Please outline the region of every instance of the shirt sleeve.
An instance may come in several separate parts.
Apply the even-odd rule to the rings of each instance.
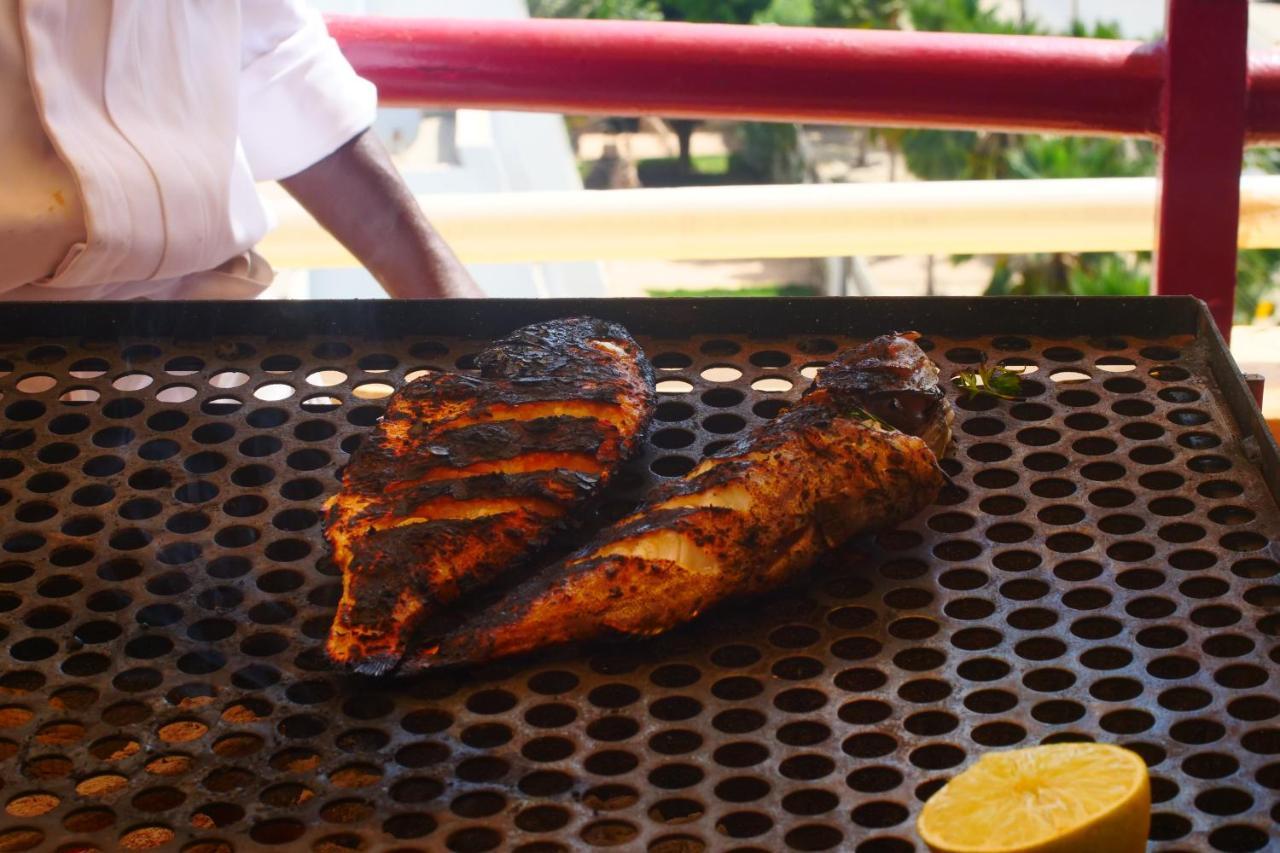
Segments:
[[[372,124],[376,113],[376,88],[357,75],[327,31],[321,15],[302,0],[242,0],[242,67],[240,83],[239,138],[255,180],[278,180],[299,173],[325,157]]]

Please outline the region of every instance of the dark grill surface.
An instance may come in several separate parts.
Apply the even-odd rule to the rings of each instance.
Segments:
[[[1258,470],[1246,457],[1193,339],[932,338],[932,354],[947,376],[987,356],[1029,366],[1023,403],[958,399],[953,481],[936,507],[819,568],[810,584],[763,602],[735,604],[686,629],[648,643],[584,649],[394,683],[354,680],[327,670],[321,649],[340,584],[320,536],[320,503],[336,489],[338,470],[380,412],[381,398],[418,371],[464,369],[484,341],[412,336],[385,341],[321,335],[288,343],[248,336],[203,344],[157,339],[0,345],[0,850],[99,848],[367,850],[796,850],[923,851],[912,827],[922,801],[983,750],[1087,738],[1124,744],[1140,752],[1152,769],[1154,850],[1275,850],[1280,809],[1280,590],[1272,543],[1278,513]],[[800,336],[767,340],[700,336],[687,340],[642,339],[660,374],[661,401],[650,442],[600,510],[608,518],[626,512],[654,480],[687,472],[701,455],[774,414],[848,338]]]

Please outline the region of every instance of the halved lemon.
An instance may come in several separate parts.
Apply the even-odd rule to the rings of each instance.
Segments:
[[[1145,852],[1150,818],[1150,793],[1147,766],[1138,754],[1117,746],[1091,743],[1068,743],[989,753],[937,791],[926,803],[917,822],[917,830],[928,847],[935,853],[1137,853]]]

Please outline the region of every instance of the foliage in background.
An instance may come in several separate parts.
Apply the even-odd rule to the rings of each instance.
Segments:
[[[990,132],[915,130],[906,133],[901,146],[910,172],[927,180],[965,180],[1142,176],[1154,173],[1155,157],[1153,146],[1144,141],[1083,137],[1029,136]],[[1041,254],[995,256],[987,295],[1105,294],[1130,295],[1147,292],[1149,275],[1138,261],[1116,254],[1045,253]]]
[[[746,122],[739,126],[742,141],[740,150],[732,156],[733,161],[741,166],[742,170],[758,176],[761,180],[772,183],[798,183],[804,178],[804,164],[798,144],[799,128],[794,124]]]
[[[1155,152],[1148,142],[1105,138],[1020,135],[982,131],[911,130],[904,133],[900,145],[909,170],[925,180],[971,180],[1142,176],[1154,174]],[[987,295],[1020,294],[1136,295],[1148,292],[1151,277],[1143,262],[1134,256],[1111,253],[1057,253],[995,256]],[[1039,34],[1036,24],[1002,21],[976,0],[909,0],[910,15],[916,30],[1009,34]],[[1115,26],[1099,25],[1089,28],[1075,23],[1070,35],[1112,39],[1118,35]]]
[[[751,23],[756,14],[765,10],[770,4],[771,0],[658,0],[657,5],[664,20],[712,23]]]
[[[1005,157],[1009,178],[1079,178],[1100,176],[1115,177],[1149,176],[1154,174],[1156,163],[1156,151],[1149,141],[1090,137],[1066,137],[1022,136],[1006,149]]]
[[[1280,249],[1248,249],[1239,251],[1237,263],[1237,289],[1235,310],[1237,322],[1246,322],[1255,316],[1259,303],[1265,299],[1276,300],[1280,275]],[[1280,149],[1248,149],[1245,155],[1245,168],[1247,172],[1259,172],[1269,174],[1280,174]]]
[[[812,17],[809,25],[821,27],[838,27],[870,29],[899,28],[903,20],[903,15],[906,10],[904,0],[812,0]]]
[[[1277,273],[1280,268],[1280,249],[1247,249],[1238,252],[1237,267],[1237,288],[1235,306],[1235,318],[1237,323],[1248,323],[1256,316],[1259,303],[1266,299],[1274,300],[1277,287]]]
[[[885,128],[871,131],[890,156],[890,180],[896,179],[896,163],[900,156],[913,176],[926,180],[965,180],[1142,176],[1155,173],[1155,149],[1147,142],[1079,137],[1028,136],[994,132]],[[759,19],[791,24],[868,28],[898,28],[909,22],[914,30],[1000,34],[1035,34],[1043,32],[1034,22],[1009,21],[997,16],[991,5],[975,0],[804,0],[777,0]],[[995,257],[987,293],[1054,294],[1146,294],[1150,285],[1149,263],[1136,256],[1111,253],[1048,253]],[[1114,24],[1074,25],[1068,34],[1079,37],[1116,38],[1120,35]],[[806,5],[812,14],[806,19],[802,14]]]
[[[1010,134],[991,132],[920,130],[904,131],[900,144],[900,149],[909,170],[916,176],[925,180],[985,180],[1011,177],[1009,158],[1010,151],[1018,144],[1018,137]]]
[[[532,15],[550,17],[629,18],[860,28],[910,28],[914,30],[1006,34],[1044,33],[1035,23],[999,19],[989,4],[978,0],[529,0]],[[926,180],[963,180],[1145,176],[1155,173],[1155,149],[1145,141],[1081,137],[1029,136],[1002,133],[885,128],[868,130],[891,155],[891,179],[900,157],[914,176]],[[1149,292],[1151,265],[1145,254],[1089,253],[1049,253],[996,257],[987,293],[1071,293],[1085,295],[1131,295]],[[733,155],[727,174],[781,182],[797,180],[802,167],[798,152],[798,129],[791,125],[743,123],[741,149]],[[1244,323],[1252,318],[1259,302],[1274,293],[1280,273],[1280,250],[1244,250],[1239,253],[1236,319]],[[698,175],[688,147],[696,121],[673,120],[682,151],[675,180],[712,183],[719,175]],[[1280,151],[1248,151],[1247,168],[1280,175]],[[1119,28],[1110,24],[1083,25],[1077,21],[1066,34],[1079,37],[1119,38]]]
[[[743,163],[738,155],[715,154],[711,155],[699,155],[692,157],[693,172],[687,172],[678,158],[653,158],[637,160],[636,167],[640,183],[644,187],[709,186],[757,184],[770,182],[751,170]]]
[[[625,19],[660,20],[662,16],[653,0],[528,0],[529,14],[534,17],[557,18]]]
[[[597,0],[530,0],[530,13],[537,17],[622,18],[711,23],[749,24],[771,4],[772,0]],[[677,118],[667,122],[677,137],[679,154],[677,163],[681,174],[688,177],[695,174],[691,148],[692,135],[701,122],[695,119]],[[779,152],[776,164],[762,164],[766,175],[774,174],[773,166],[783,163],[787,155]]]
[[[744,24],[752,22],[753,18],[768,7],[772,0],[658,0],[657,5],[664,20],[709,23],[731,23]],[[679,148],[679,162],[685,174],[692,174],[691,141],[693,132],[701,122],[693,119],[681,118],[668,121],[676,134]]]
[[[1133,296],[1146,295],[1150,289],[1150,253],[1142,253],[1132,259],[1115,253],[1082,253],[1076,256],[1076,266],[1069,271],[1071,293],[1087,296]]]
[[[814,16],[814,0],[773,0],[768,7],[756,15],[754,22],[758,24],[770,24],[786,26],[808,26],[813,24]]]
[[[993,10],[977,0],[908,0],[909,13],[913,28],[920,31],[1007,34],[1027,34],[1039,32],[1034,24],[1011,22],[997,17]]]
[[[992,278],[987,290],[987,295],[1039,295],[1070,294],[1088,296],[1132,296],[1148,294],[1150,285],[1149,259],[1142,255],[1125,255],[1114,253],[1045,253],[1039,254],[996,256]]]
[[[809,297],[819,295],[819,289],[813,285],[798,283],[782,283],[778,284],[760,284],[739,288],[696,288],[650,289],[646,290],[646,295],[652,297],[778,297]]]

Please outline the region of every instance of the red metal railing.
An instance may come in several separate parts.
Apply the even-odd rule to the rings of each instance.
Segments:
[[[670,23],[562,20],[496,21],[344,19],[329,24],[352,62],[379,87],[380,97],[390,105],[429,103],[592,114],[738,118],[770,120],[1069,130],[1157,135],[1162,63],[1160,52],[1138,42]]]
[[[1247,0],[1168,0],[1168,38],[1159,43],[1031,36],[1004,36],[577,20],[448,20],[333,17],[329,28],[359,71],[378,85],[383,103],[548,111],[586,114],[674,116],[1115,134],[1149,137],[1162,143],[1157,291],[1197,295],[1208,303],[1221,328],[1229,334],[1234,292],[1240,168],[1244,142],[1280,141],[1280,56],[1246,57]]]
[[[1158,292],[1191,294],[1205,300],[1223,334],[1230,338],[1236,282],[1240,174],[1244,149],[1247,66],[1247,3],[1216,0],[1171,0],[1168,7],[1164,56],[1164,83],[1161,101],[1161,151],[1155,279]]]

